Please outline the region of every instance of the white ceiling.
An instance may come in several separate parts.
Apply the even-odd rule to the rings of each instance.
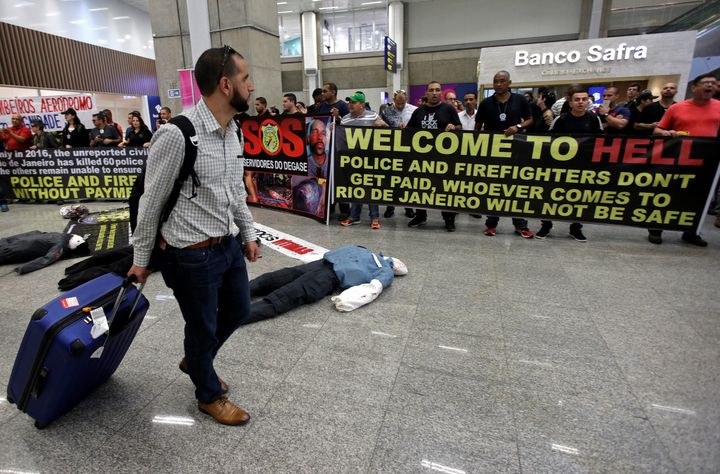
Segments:
[[[109,0],[0,0],[0,21],[23,27],[133,54],[154,59],[154,51],[150,20],[147,12],[130,5],[130,1],[124,2]],[[147,7],[147,0],[132,0],[136,4]]]
[[[324,14],[331,13],[334,11],[339,12],[355,11],[364,9],[379,8],[385,7],[394,0],[267,0],[268,2],[275,1],[280,15],[282,12],[295,13],[300,13],[306,11],[313,11]],[[420,3],[434,0],[401,0],[405,3]],[[141,0],[132,0],[135,1],[143,1]]]

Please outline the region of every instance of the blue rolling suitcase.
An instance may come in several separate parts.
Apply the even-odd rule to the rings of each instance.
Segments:
[[[142,294],[142,287],[136,288],[129,279],[110,273],[90,281],[62,295],[36,311],[32,316],[19,350],[8,385],[7,400],[34,419],[36,428],[43,428],[71,409],[110,377],[118,367],[134,338],[149,307],[149,302]]]

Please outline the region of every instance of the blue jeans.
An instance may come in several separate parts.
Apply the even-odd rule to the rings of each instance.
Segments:
[[[172,289],[185,321],[184,349],[190,377],[196,387],[196,397],[199,402],[209,403],[221,397],[221,392],[219,380],[213,366],[215,356],[224,343],[250,314],[250,302],[247,270],[241,245],[233,238],[227,238],[220,244],[212,247],[196,249],[180,249],[169,247],[163,252],[161,270],[166,285]]]
[[[350,219],[355,220],[360,220],[362,209],[363,204],[359,203],[352,203],[350,211]],[[369,209],[369,213],[370,219],[379,219],[379,205],[375,204],[368,204]]]

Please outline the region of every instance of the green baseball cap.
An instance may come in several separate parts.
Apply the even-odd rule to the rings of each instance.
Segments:
[[[365,104],[366,100],[364,93],[360,91],[356,91],[354,94],[349,97],[346,98],[346,101],[353,102],[359,102]]]

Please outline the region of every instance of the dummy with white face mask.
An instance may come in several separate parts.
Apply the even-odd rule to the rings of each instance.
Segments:
[[[7,264],[26,263],[14,269],[19,274],[29,273],[45,267],[63,258],[70,258],[89,255],[89,250],[85,239],[80,235],[49,232],[33,231],[0,239],[0,265]]]
[[[250,315],[242,324],[248,324],[273,317],[305,304],[313,303],[340,290],[344,290],[341,294],[331,299],[339,311],[351,311],[375,300],[386,287],[390,286],[395,276],[408,274],[407,266],[397,258],[385,257],[358,246],[339,247],[326,253],[321,260],[264,274],[250,282],[251,297],[260,299],[252,303]]]

